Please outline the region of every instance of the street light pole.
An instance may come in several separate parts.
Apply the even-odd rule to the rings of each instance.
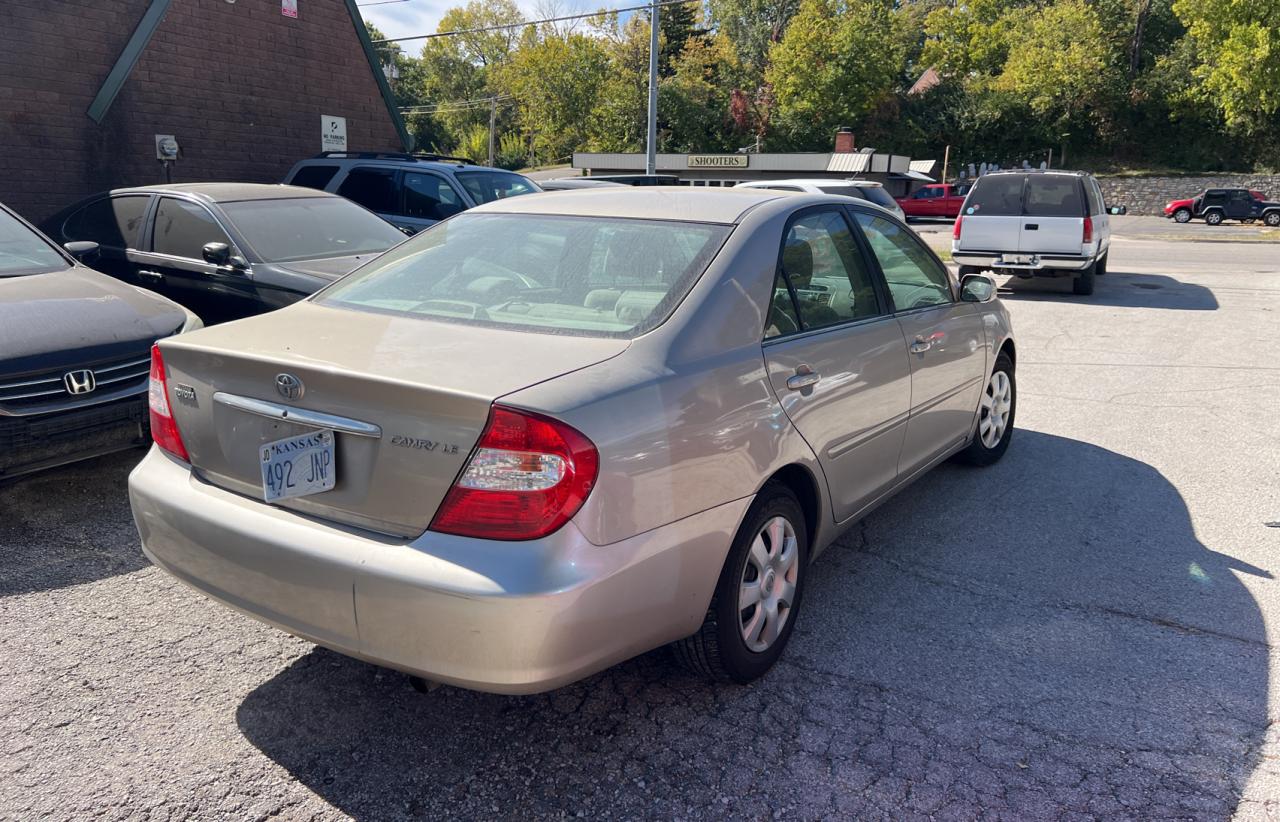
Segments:
[[[658,0],[653,0],[651,4],[651,30],[649,64],[648,117],[646,152],[646,175],[656,175],[656,149],[657,131],[656,127],[657,107],[657,85],[659,41],[659,9]]]

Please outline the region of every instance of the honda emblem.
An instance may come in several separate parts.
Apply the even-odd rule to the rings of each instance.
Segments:
[[[96,387],[96,379],[93,371],[87,369],[68,372],[64,375],[64,384],[68,393],[74,395],[83,395],[94,391]]]

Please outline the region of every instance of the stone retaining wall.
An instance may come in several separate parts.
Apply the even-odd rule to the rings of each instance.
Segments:
[[[1246,188],[1260,190],[1271,200],[1280,199],[1280,175],[1216,174],[1212,175],[1160,176],[1098,176],[1107,205],[1126,205],[1130,214],[1162,215],[1164,206],[1171,200],[1191,197],[1207,188]]]

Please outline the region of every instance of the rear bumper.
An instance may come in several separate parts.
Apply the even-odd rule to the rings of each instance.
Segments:
[[[130,499],[145,554],[157,565],[206,594],[249,615],[341,653],[452,685],[502,693],[531,693],[552,689],[694,632],[702,622],[729,545],[750,499],[738,500],[608,546],[594,546],[570,523],[542,541],[496,542],[431,533],[405,541],[320,521],[217,488],[194,476],[189,466],[154,448],[128,479]]]
[[[1090,256],[1052,254],[1036,254],[1033,262],[1021,264],[1006,264],[1002,262],[1002,253],[985,251],[958,251],[953,248],[952,259],[958,265],[975,266],[982,269],[997,269],[1020,274],[1024,276],[1059,276],[1059,272],[1073,272],[1083,270],[1093,263],[1094,258]]]
[[[142,394],[113,402],[32,416],[0,416],[0,478],[7,478],[147,444],[150,440],[146,396]]]

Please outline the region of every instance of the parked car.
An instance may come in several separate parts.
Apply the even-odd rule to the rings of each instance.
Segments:
[[[189,183],[116,189],[78,202],[43,223],[46,232],[61,241],[94,241],[101,247],[98,269],[131,284],[148,288],[187,306],[210,324],[271,311],[300,299],[406,238],[366,210],[339,197],[304,188],[242,183]]]
[[[1009,447],[1015,411],[1014,348],[1008,314],[983,274],[959,282],[908,226],[876,207],[848,198],[753,190],[668,188],[659,190],[556,192],[486,204],[426,231],[324,291],[278,313],[159,342],[152,360],[156,447],[130,477],[129,493],[145,552],[156,564],[214,598],[320,645],[435,681],[501,693],[549,690],[668,642],[698,672],[743,683],[765,673],[786,646],[802,604],[813,557],[872,508],[951,455],[991,464]]]
[[[315,157],[297,162],[286,177],[284,183],[335,193],[365,207],[408,234],[412,234],[462,211],[487,202],[541,191],[540,187],[528,178],[510,171],[477,165],[465,158],[431,154],[410,154],[375,152],[324,152]]]
[[[956,220],[953,233],[952,254],[962,276],[984,270],[1021,277],[1071,277],[1074,294],[1083,295],[1093,294],[1096,276],[1105,275],[1111,235],[1109,214],[1125,214],[1126,207],[1106,208],[1098,181],[1088,173],[1065,171],[1002,171],[980,176],[967,196],[961,214]]]
[[[792,179],[753,181],[740,183],[735,187],[744,188],[759,188],[771,190],[831,194],[851,197],[871,202],[893,213],[900,219],[905,219],[904,211],[897,201],[886,192],[880,182],[851,179],[846,180],[834,179],[812,179],[800,178]]]
[[[60,247],[10,210],[0,204],[0,482],[30,472],[149,443],[147,401],[150,348],[157,339],[197,328],[201,325],[197,316],[161,296],[120,283],[81,264],[77,255],[91,261],[98,250],[93,243],[71,243],[68,250]]]
[[[590,179],[597,181],[610,182],[631,186],[676,186],[680,184],[679,178],[675,175],[645,174],[614,174],[612,175],[591,175]]]
[[[1240,188],[1236,189],[1207,189],[1193,198],[1170,201],[1163,210],[1164,216],[1183,224],[1194,218],[1201,218],[1209,225],[1217,225],[1228,219],[1250,222],[1261,220],[1268,226],[1280,226],[1280,202],[1268,201],[1261,191]]]
[[[953,219],[959,215],[965,198],[972,185],[967,183],[926,184],[907,197],[898,198],[897,202],[907,217],[932,217]]]
[[[571,177],[538,182],[539,186],[545,191],[573,190],[609,187],[621,187],[625,184],[586,177]]]

